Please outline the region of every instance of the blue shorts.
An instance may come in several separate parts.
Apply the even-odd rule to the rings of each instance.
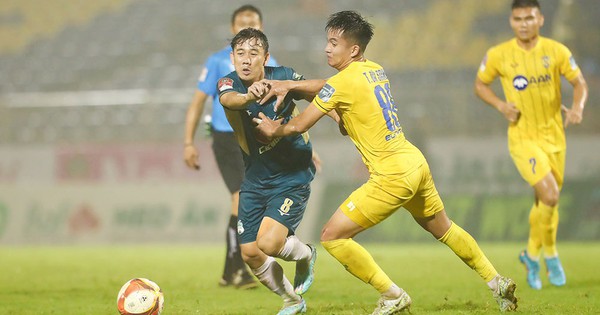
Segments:
[[[256,189],[251,191],[242,189],[239,201],[237,230],[241,244],[249,243],[256,241],[258,231],[264,217],[269,217],[280,223],[288,228],[288,236],[294,234],[302,219],[305,211],[310,194],[310,184],[306,185],[280,188],[270,188]]]

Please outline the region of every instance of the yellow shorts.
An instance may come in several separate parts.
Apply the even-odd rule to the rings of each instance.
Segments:
[[[565,160],[566,150],[562,150],[557,152],[547,152],[539,145],[531,141],[527,141],[519,144],[510,146],[509,151],[515,165],[523,179],[533,186],[549,173],[552,172],[559,187],[562,187],[564,178]]]
[[[379,175],[372,175],[367,182],[356,190],[340,205],[340,209],[354,222],[363,227],[368,228],[379,223],[388,217],[401,207],[406,208],[413,217],[429,217],[444,209],[442,201],[435,187],[428,164],[425,162],[411,173],[403,177],[397,178]]]

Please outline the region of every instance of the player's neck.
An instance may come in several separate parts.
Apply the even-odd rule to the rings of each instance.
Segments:
[[[339,72],[345,69],[351,64],[354,62],[362,62],[366,61],[366,57],[365,59],[363,55],[353,58],[349,59],[346,63],[344,63],[339,67],[337,67],[338,72]]]
[[[517,39],[517,45],[521,48],[528,51],[531,50],[536,47],[537,44],[539,40],[539,35],[536,35],[536,36],[527,40],[522,40],[518,38]]]

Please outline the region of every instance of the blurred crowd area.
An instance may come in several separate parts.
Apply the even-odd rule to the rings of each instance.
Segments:
[[[479,63],[490,46],[513,37],[508,22],[511,0],[386,0],[370,1],[354,0],[220,1],[198,0],[105,0],[83,1],[59,0],[2,0],[0,7],[0,144],[17,145],[70,143],[181,143],[185,114],[203,63],[208,56],[228,44],[231,12],[244,3],[254,4],[263,11],[265,32],[269,37],[271,52],[281,64],[292,67],[309,78],[324,78],[336,73],[327,64],[324,54],[326,18],[333,12],[350,9],[359,11],[375,25],[375,36],[366,53],[367,57],[383,65],[391,82],[404,127],[410,139],[454,135],[492,135],[505,133],[506,123],[499,113],[485,105],[474,96],[472,86]],[[541,33],[565,43],[573,52],[590,86],[590,97],[582,125],[568,131],[577,134],[599,134],[600,111],[596,105],[600,83],[600,7],[597,0],[540,0],[546,20]],[[313,135],[328,137],[335,134],[336,125],[321,123],[312,131]],[[568,82],[563,82],[565,104],[570,105],[571,90]]]

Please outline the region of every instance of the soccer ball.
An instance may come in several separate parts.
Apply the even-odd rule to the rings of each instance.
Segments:
[[[164,301],[164,297],[162,291],[158,285],[152,281],[144,278],[134,278],[125,283],[120,290],[117,299],[117,306],[121,315],[158,315],[162,312]]]

